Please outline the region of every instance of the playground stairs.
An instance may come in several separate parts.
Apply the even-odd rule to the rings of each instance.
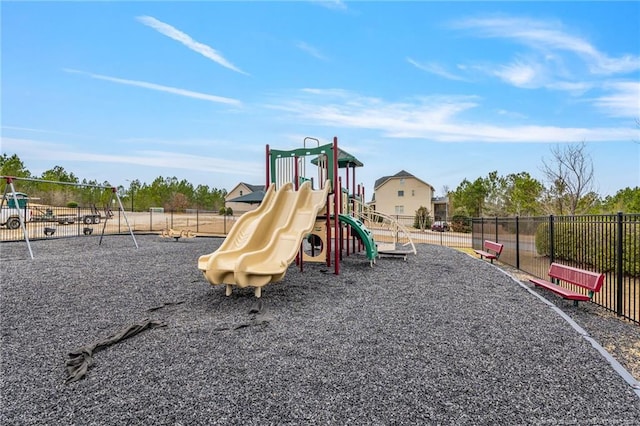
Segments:
[[[370,230],[377,242],[377,250],[379,256],[387,255],[390,256],[402,256],[406,259],[407,254],[416,254],[417,252],[409,230],[396,219],[381,212],[376,211],[369,206],[356,199],[352,199],[353,204],[350,207],[349,213],[362,222],[364,226]]]

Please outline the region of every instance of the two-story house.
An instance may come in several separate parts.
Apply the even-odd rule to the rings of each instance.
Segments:
[[[369,204],[374,210],[391,216],[400,215],[414,216],[417,210],[421,207],[426,207],[429,211],[430,216],[436,220],[444,220],[448,215],[448,201],[447,197],[434,198],[435,189],[428,183],[403,170],[394,175],[381,177],[375,181],[372,200]]]

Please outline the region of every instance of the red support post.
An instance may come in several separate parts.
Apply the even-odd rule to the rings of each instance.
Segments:
[[[266,168],[265,166],[266,173],[265,192],[268,190],[270,183],[270,149],[269,144],[266,144]]]
[[[338,275],[340,270],[339,265],[340,236],[339,233],[339,219],[341,199],[341,189],[338,180],[338,141],[337,137],[334,137],[333,142],[333,160],[334,200],[334,229],[335,233],[334,237],[334,260],[335,274]]]

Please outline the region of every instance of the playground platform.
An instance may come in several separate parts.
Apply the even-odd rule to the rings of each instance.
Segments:
[[[419,244],[416,256],[379,259],[373,269],[363,253],[344,257],[339,276],[323,264],[306,264],[302,273],[292,264],[283,281],[266,286],[259,300],[250,288],[238,289],[227,298],[224,286],[211,286],[195,266],[199,255],[219,248],[223,239],[198,237],[176,241],[154,235],[138,235],[139,249],[132,246],[130,236],[109,236],[98,246],[94,237],[33,241],[35,259],[30,259],[24,243],[0,243],[0,357],[0,424],[173,424],[359,424],[441,424],[446,425],[543,424],[635,425],[640,417],[640,395],[599,350],[590,326],[602,327],[601,335],[619,336],[619,327],[629,326],[633,336],[639,327],[591,313],[589,304],[575,308],[568,302],[566,313],[592,322],[579,331],[550,305],[492,264],[446,247]],[[65,384],[67,354],[147,319],[166,325],[144,331],[97,352],[83,379]]]

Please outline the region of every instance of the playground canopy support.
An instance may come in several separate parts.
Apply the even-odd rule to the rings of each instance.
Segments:
[[[299,186],[301,178],[300,173],[304,174],[306,157],[315,155],[318,162],[318,175],[320,190],[326,181],[331,187],[329,191],[333,196],[333,213],[335,217],[333,222],[334,242],[333,254],[334,258],[334,271],[337,276],[339,272],[340,247],[338,215],[341,209],[340,186],[338,177],[338,138],[334,136],[332,144],[319,145],[318,139],[305,138],[305,146],[307,139],[313,139],[318,143],[318,147],[304,147],[288,151],[271,149],[267,143],[266,148],[266,179],[265,190],[271,185],[279,186],[287,182],[293,182],[296,188]],[[331,215],[331,206],[327,205],[327,218],[328,222]],[[328,249],[327,258],[327,266],[330,266],[331,254]],[[331,227],[327,226],[327,234],[331,235]],[[302,176],[303,180],[308,180],[306,176]]]

